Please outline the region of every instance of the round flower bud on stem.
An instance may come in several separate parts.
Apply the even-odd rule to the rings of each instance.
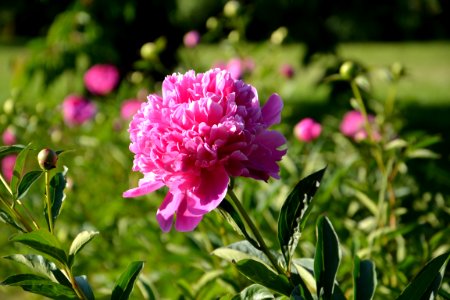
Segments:
[[[38,161],[39,165],[42,169],[46,171],[56,168],[56,164],[58,159],[58,155],[52,150],[47,148],[43,148],[38,154]]]
[[[354,79],[358,74],[358,67],[354,62],[350,61],[345,61],[341,66],[339,70],[340,75],[345,79],[348,80]]]

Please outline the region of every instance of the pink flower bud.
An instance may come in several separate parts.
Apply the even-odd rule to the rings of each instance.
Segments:
[[[194,30],[187,32],[184,36],[183,41],[185,46],[189,48],[193,48],[198,45],[198,44],[200,41],[200,35],[198,31]]]
[[[39,152],[37,157],[39,165],[43,170],[50,170],[54,168],[56,168],[56,164],[58,159],[58,155],[52,150],[47,148],[44,148]]]
[[[295,72],[295,71],[292,65],[288,64],[283,64],[280,68],[280,74],[284,77],[290,79],[294,76]]]
[[[11,145],[16,144],[17,140],[13,130],[9,127],[3,132],[2,136],[2,140],[4,145]]]
[[[340,125],[340,131],[346,136],[350,137],[356,141],[366,140],[368,136],[365,128],[364,119],[360,111],[353,110],[348,112],[344,115],[343,119]],[[382,138],[379,133],[374,127],[373,129],[373,124],[375,124],[375,116],[368,114],[368,120],[372,127],[372,137],[376,142]]]
[[[17,157],[17,155],[15,154],[12,154],[4,156],[1,162],[1,170],[4,177],[6,181],[10,182],[12,178],[15,164]]]
[[[119,72],[117,68],[113,65],[107,64],[97,64],[88,69],[84,76],[84,82],[87,89],[92,93],[98,95],[105,95],[111,92],[116,86],[119,80]]]
[[[294,130],[294,134],[297,138],[298,140],[306,142],[310,142],[310,141],[314,140],[320,136],[322,128],[320,124],[316,122],[311,118],[306,118],[302,120],[295,126]]]
[[[62,104],[62,111],[65,122],[70,126],[80,125],[90,120],[96,115],[97,109],[94,103],[82,97],[74,95],[70,95],[65,98]]]
[[[143,102],[139,100],[135,99],[131,99],[124,101],[121,106],[121,118],[125,120],[130,120],[134,114],[138,111],[141,106]]]

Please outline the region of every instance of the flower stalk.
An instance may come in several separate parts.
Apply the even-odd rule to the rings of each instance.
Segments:
[[[50,233],[54,234],[53,227],[53,223],[52,208],[51,210],[52,206],[50,195],[50,175],[48,170],[46,170],[44,171],[45,177],[45,195],[47,210],[48,228]]]

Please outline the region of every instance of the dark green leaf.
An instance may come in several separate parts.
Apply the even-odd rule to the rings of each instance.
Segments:
[[[260,247],[258,243],[249,235],[243,222],[240,216],[233,206],[226,197],[220,204],[218,208],[220,209],[218,210],[221,214],[228,222],[236,232],[243,236],[255,247],[259,249]]]
[[[396,300],[419,299],[434,299],[438,292],[439,287],[443,277],[441,273],[445,266],[449,258],[450,253],[445,253],[433,259],[429,262],[426,265],[408,285],[406,288]]]
[[[37,294],[42,295],[54,299],[68,300],[71,299],[78,299],[78,298],[73,290],[67,286],[56,283],[44,277],[32,274],[21,274],[15,275],[9,277],[2,282],[1,285],[15,286],[19,286],[26,291]]]
[[[287,277],[283,275],[279,275],[274,272],[264,264],[258,261],[250,259],[244,259],[234,263],[241,273],[254,282],[262,285],[270,289],[289,297],[293,289],[293,288],[289,283]]]
[[[312,300],[313,298],[308,289],[302,286],[303,285],[299,285],[295,287],[290,296],[290,300]]]
[[[26,147],[22,145],[12,145],[10,146],[0,146],[0,157],[2,157],[11,154],[15,153],[19,153],[21,151]]]
[[[354,300],[368,300],[372,299],[375,293],[375,289],[377,284],[377,280],[376,275],[375,266],[373,262],[369,260],[362,260],[356,255],[354,259],[353,279],[354,283]]]
[[[2,221],[8,224],[9,224],[15,228],[23,232],[26,232],[26,230],[21,227],[9,214],[4,211],[0,209],[0,221]]]
[[[83,275],[81,276],[77,276],[76,275],[75,280],[77,284],[80,288],[87,300],[95,300],[95,297],[91,287],[90,286],[86,278],[87,277]]]
[[[50,184],[50,192],[49,190],[50,197],[52,217],[53,221],[53,226],[55,225],[57,217],[58,217],[65,197],[64,190],[66,186],[66,180],[63,173],[59,172],[52,177]],[[47,221],[48,219],[47,208],[45,206],[44,213]]]
[[[338,238],[330,221],[326,216],[321,216],[318,221],[317,228],[317,241],[314,262],[314,272],[316,281],[318,298],[323,297],[323,300],[332,299],[333,292],[335,283],[336,273],[338,269],[341,257],[341,252],[339,246]]]
[[[294,252],[312,207],[310,204],[319,186],[321,180],[325,171],[325,168],[314,173],[299,181],[285,201],[281,209],[278,222],[278,238],[282,252],[285,258],[286,263],[289,267],[293,252]]]
[[[17,242],[24,244],[42,253],[44,253],[57,260],[63,264],[67,264],[67,256],[65,252],[61,247],[57,239],[52,234],[45,230],[41,229],[39,230],[14,236],[11,240]]]
[[[195,299],[195,293],[193,290],[192,285],[185,280],[186,279],[181,279],[176,282],[177,286],[182,292],[184,298],[187,299]]]
[[[41,274],[46,276],[54,282],[58,282],[62,284],[70,287],[71,285],[66,276],[57,268],[55,264],[49,261],[41,255],[33,255],[35,254],[28,255],[17,254],[4,257],[6,259],[18,262]]]
[[[232,300],[239,300],[256,299],[260,300],[269,299],[275,299],[274,295],[265,287],[261,285],[257,284],[253,284],[247,287],[238,294],[233,297]]]
[[[140,276],[137,282],[137,286],[138,286],[144,299],[149,300],[155,300],[157,299],[155,289],[153,285],[148,281],[141,276]]]
[[[35,181],[39,179],[43,172],[44,171],[37,170],[39,171],[32,171],[25,174],[21,180],[19,184],[18,189],[17,199],[22,199],[26,194],[31,186]]]
[[[72,243],[69,252],[69,264],[68,262],[69,267],[73,265],[74,259],[76,254],[99,233],[98,231],[84,231],[80,233],[79,233]]]
[[[136,262],[132,262],[127,268],[124,273],[122,273],[117,282],[112,293],[111,300],[124,300],[128,299],[132,291],[135,282],[145,263],[141,261]]]
[[[11,179],[10,186],[14,196],[17,200],[18,187],[24,168],[26,160],[26,158],[30,149],[29,150],[30,145],[28,145],[18,154],[13,171],[13,175]]]

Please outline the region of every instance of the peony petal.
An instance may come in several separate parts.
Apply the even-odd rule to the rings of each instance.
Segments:
[[[203,214],[199,215],[195,215],[191,213],[191,212],[187,210],[187,201],[182,201],[177,212],[177,215],[175,224],[175,228],[177,231],[184,232],[190,231],[194,230],[202,219],[203,218]]]
[[[156,216],[156,218],[161,228],[165,232],[169,232],[171,228],[173,221],[173,217],[175,213],[179,208],[180,204],[183,200],[185,198],[184,194],[180,193],[175,194],[175,197],[170,191],[166,196],[158,210]]]
[[[139,182],[138,187],[128,190],[123,193],[123,197],[127,198],[136,197],[151,193],[152,192],[164,186],[164,183],[160,181],[155,179],[155,175],[152,173],[148,173],[143,177],[145,178],[140,179]]]
[[[263,121],[267,126],[268,127],[272,125],[280,123],[281,119],[281,111],[283,107],[283,103],[281,98],[278,94],[274,93],[269,98],[265,105],[263,106],[261,110]]]
[[[229,182],[229,176],[224,168],[218,168],[211,171],[202,171],[199,184],[188,192],[188,203],[187,210],[195,215],[201,215],[211,211],[219,205],[226,195]]]

